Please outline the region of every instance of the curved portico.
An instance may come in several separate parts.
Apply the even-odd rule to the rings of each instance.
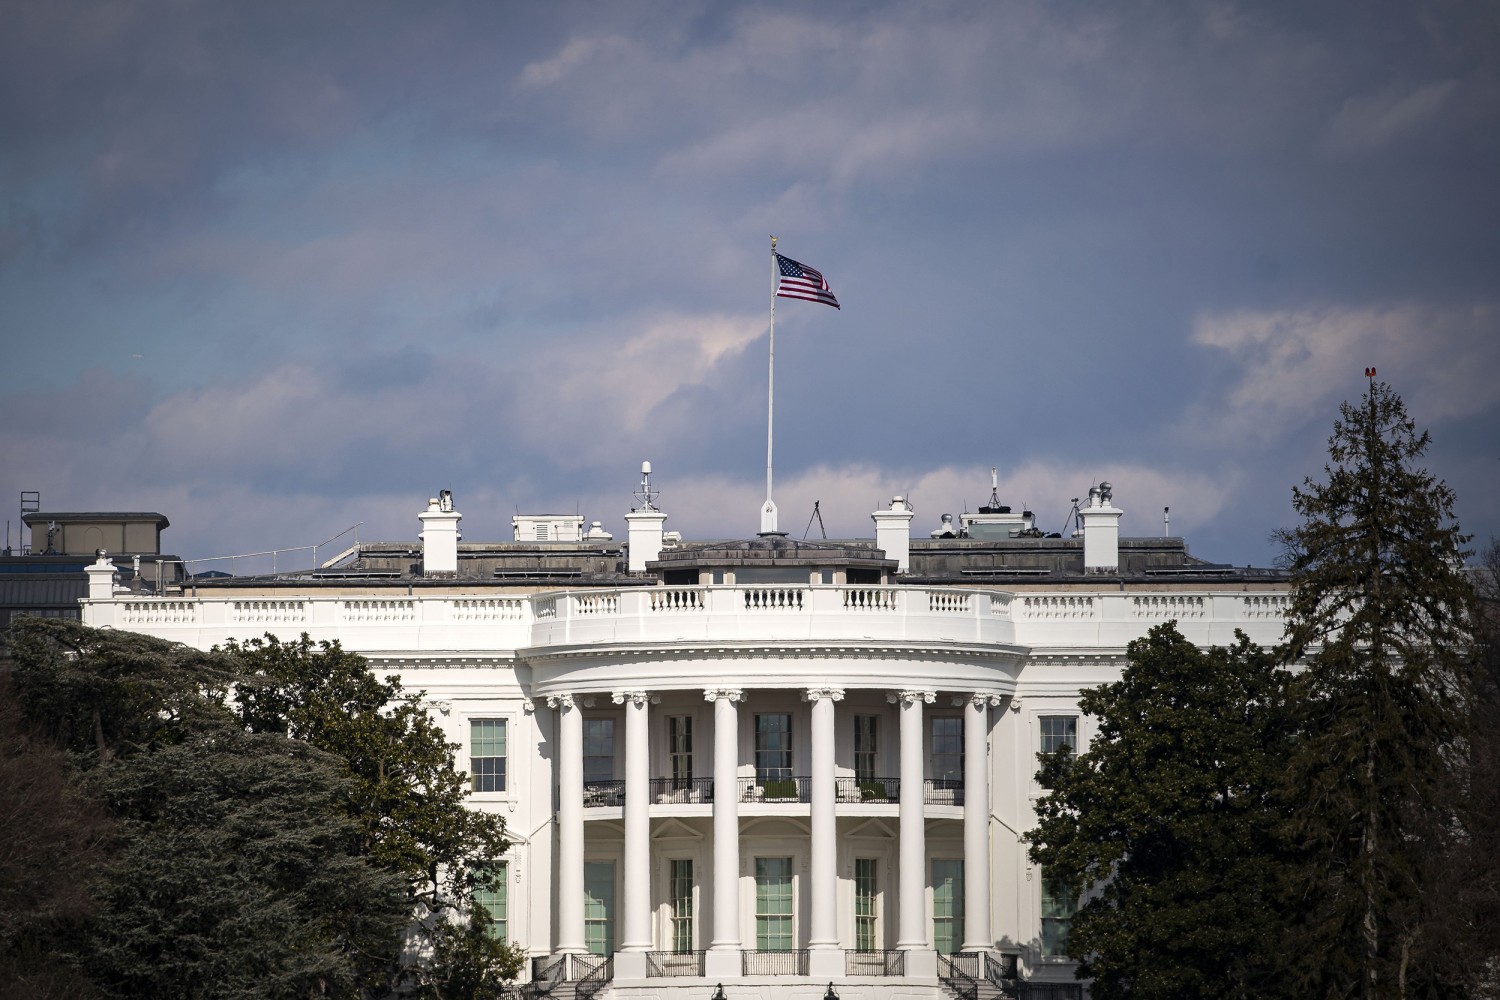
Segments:
[[[693,930],[708,975],[740,975],[742,952],[765,950],[763,871],[767,853],[793,859],[795,948],[804,949],[810,976],[843,975],[846,951],[891,948],[906,952],[907,975],[936,974],[928,898],[927,826],[936,823],[960,844],[962,866],[986,874],[990,866],[987,748],[988,711],[1012,694],[1023,651],[991,643],[874,641],[849,635],[832,643],[759,639],[703,644],[626,643],[540,646],[521,651],[537,702],[599,706],[601,724],[622,714],[626,737],[618,775],[570,786],[581,801],[559,804],[559,820],[579,814],[605,837],[623,827],[624,891],[618,919],[621,953],[649,949],[653,915],[663,903],[644,883],[653,840],[665,828],[702,830],[709,926]],[[887,837],[891,855],[880,862],[884,907],[873,931],[849,913],[854,876],[869,877],[848,834]],[[964,938],[946,946],[989,947],[990,888],[987,880],[966,880]],[[676,732],[696,718],[695,766],[678,759],[684,748],[646,742],[647,712],[651,731]],[[586,839],[559,836],[558,872],[584,870]],[[584,940],[583,911],[559,901],[557,941]],[[585,773],[583,740],[563,739],[558,747],[558,774]],[[786,847],[786,830],[798,830],[801,846]],[[658,920],[656,949],[670,949]],[[761,931],[745,937],[746,920]],[[777,830],[771,839],[749,831]]]

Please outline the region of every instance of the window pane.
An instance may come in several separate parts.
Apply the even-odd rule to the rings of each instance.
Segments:
[[[952,781],[963,779],[963,719],[958,717],[934,717],[932,721],[932,777],[937,780]]]
[[[1040,718],[1040,752],[1044,754],[1054,754],[1064,747],[1070,752],[1077,752],[1077,716],[1046,716]]]
[[[506,790],[507,722],[503,719],[475,719],[470,722],[470,760],[471,792],[502,792]]]
[[[586,862],[584,866],[585,894],[585,943],[589,953],[599,955],[613,954],[614,870],[614,861],[599,862]]]
[[[689,788],[693,777],[692,716],[674,716],[669,718],[669,747],[671,766],[671,774],[674,788]]]
[[[756,946],[759,951],[789,951],[793,949],[793,929],[792,862],[790,858],[757,858],[755,868],[756,890]]]
[[[1061,880],[1050,877],[1043,877],[1041,891],[1042,955],[1052,957],[1065,957],[1067,953],[1067,938],[1072,916],[1076,908],[1076,900],[1069,888]]]
[[[507,866],[506,862],[497,862],[486,866],[476,874],[476,884],[474,892],[474,904],[486,912],[491,922],[487,929],[490,937],[503,941],[508,937]]]
[[[858,951],[878,950],[877,901],[877,859],[862,858],[855,861],[855,946]]]
[[[608,781],[614,779],[614,719],[583,719],[584,762],[584,781]]]
[[[762,783],[768,780],[783,780],[793,777],[791,743],[791,716],[787,714],[756,714],[756,744],[755,759],[757,782]]]
[[[671,863],[670,881],[672,948],[674,952],[683,953],[693,951],[693,890],[692,861],[688,859],[673,859]]]
[[[877,779],[878,757],[878,716],[855,716],[855,726],[854,763],[856,780],[867,781]]]
[[[932,863],[934,938],[936,949],[939,953],[950,954],[961,949],[964,931],[963,861],[934,859]]]

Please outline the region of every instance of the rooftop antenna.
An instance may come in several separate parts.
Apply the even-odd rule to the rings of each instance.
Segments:
[[[820,511],[820,500],[815,500],[813,510],[803,536],[804,541],[810,532],[810,529],[814,519],[819,523],[821,536],[823,540],[827,540],[826,529]]]
[[[1163,506],[1163,537],[1170,537],[1169,526],[1169,518],[1170,506]]]
[[[650,481],[651,469],[651,461],[643,461],[641,465],[642,478],[640,487],[634,495],[641,505],[634,510],[658,511],[654,503],[659,491],[652,488]]]
[[[998,511],[1000,504],[998,493],[998,476],[996,467],[992,467],[991,471],[992,485],[992,490],[989,505],[992,509]]]

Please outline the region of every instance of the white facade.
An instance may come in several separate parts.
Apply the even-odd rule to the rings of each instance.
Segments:
[[[1077,708],[1080,689],[1119,679],[1126,643],[1168,619],[1199,644],[1228,644],[1237,628],[1267,645],[1281,639],[1286,585],[1227,580],[1193,584],[1103,578],[1095,552],[1084,582],[1028,583],[1004,590],[908,583],[847,584],[845,574],[811,570],[805,582],[737,583],[734,570],[704,576],[724,583],[517,591],[460,579],[388,586],[230,588],[148,599],[95,589],[83,612],[86,623],[148,633],[201,648],[271,633],[336,640],[425,695],[476,782],[472,805],[504,816],[512,838],[504,933],[536,956],[570,955],[575,976],[596,967],[584,953],[613,953],[609,988],[620,996],[708,995],[714,984],[778,988],[775,994],[821,996],[828,981],[845,997],[886,995],[937,996],[951,968],[939,953],[968,952],[960,965],[980,974],[1011,962],[1031,981],[1073,982],[1072,963],[1049,946],[1066,914],[1043,912],[1043,879],[1027,859],[1023,836],[1034,824],[1036,753],[1061,741],[1084,745],[1092,734]]]

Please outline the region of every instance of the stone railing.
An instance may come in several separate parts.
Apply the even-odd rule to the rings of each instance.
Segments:
[[[514,651],[529,648],[625,643],[662,644],[705,642],[863,642],[1046,648],[1119,648],[1157,624],[1174,619],[1185,636],[1200,644],[1231,644],[1237,628],[1265,646],[1279,642],[1288,598],[1284,593],[1231,591],[1065,592],[1014,594],[956,588],[888,586],[695,586],[563,591],[521,596],[361,596],[144,598],[125,595],[83,602],[85,623],[153,634],[200,648],[270,632],[286,639],[305,632],[315,640],[338,640],[351,651]]]

